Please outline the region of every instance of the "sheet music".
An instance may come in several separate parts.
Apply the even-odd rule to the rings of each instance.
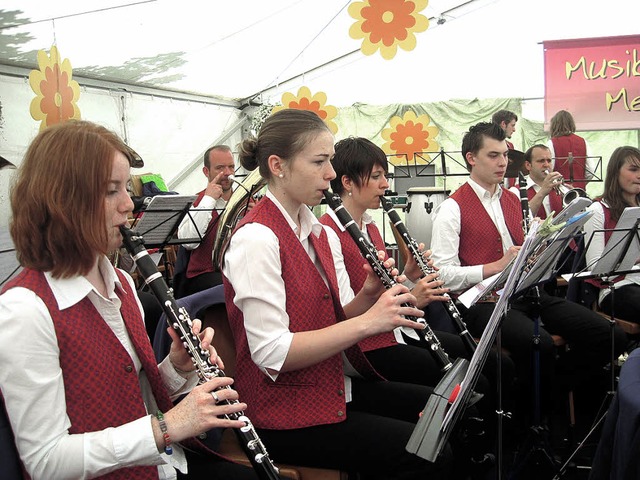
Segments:
[[[545,238],[534,247],[534,258],[530,259],[531,263],[526,276],[517,288],[516,295],[535,285],[546,282],[555,276],[555,269],[560,257],[568,246],[570,241],[581,231],[584,225],[594,213],[585,211],[577,214],[565,222],[565,227]]]
[[[499,288],[504,284],[513,264],[513,260],[502,272],[493,276],[489,277],[467,290],[457,298],[467,309],[482,299],[482,297]],[[584,211],[592,202],[591,200],[583,197],[577,197],[556,216],[551,221],[551,225],[558,225],[573,218],[575,219],[577,215]],[[536,246],[544,241],[543,237],[536,239]],[[572,230],[572,236],[578,235],[577,227]]]
[[[605,247],[600,259],[591,270],[591,275],[602,275],[618,271],[624,271],[633,269],[637,261],[640,257],[640,228],[637,226],[640,221],[640,207],[627,207],[623,212]],[[629,237],[631,234],[631,241],[626,252],[624,250],[625,242]]]
[[[509,265],[503,272],[496,274],[481,281],[481,282],[470,288],[460,295],[459,295],[457,300],[467,308],[469,308],[481,299],[486,294],[494,289],[496,285],[498,285],[501,280],[506,277],[504,274],[505,270],[508,274]]]
[[[149,246],[154,245],[164,245],[169,241],[179,223],[185,214],[189,206],[196,200],[197,196],[193,195],[155,195],[151,200],[134,227],[145,239],[145,245]]]
[[[557,225],[566,221],[572,217],[585,210],[593,203],[590,199],[582,197],[577,197],[568,205],[557,215],[553,219],[552,224]]]

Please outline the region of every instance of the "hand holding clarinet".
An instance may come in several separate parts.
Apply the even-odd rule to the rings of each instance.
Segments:
[[[220,359],[211,343],[214,334],[213,329],[207,328],[201,333],[201,322],[197,320],[192,321],[184,308],[178,307],[173,295],[144,246],[143,239],[127,228],[121,225],[120,229],[125,247],[131,255],[142,277],[160,303],[166,315],[172,342],[169,355],[169,359],[177,370],[182,370],[184,374],[195,371],[197,375],[199,384],[176,406],[164,414],[165,425],[153,422],[154,434],[157,443],[161,439],[160,445],[167,445],[167,432],[172,441],[177,441],[198,435],[213,428],[233,428],[243,449],[260,479],[265,480],[274,480],[279,478],[277,469],[269,457],[265,447],[248,417],[243,414],[247,404],[238,402],[238,393],[229,386],[234,382],[231,378],[225,376]]]
[[[452,366],[448,356],[443,350],[439,341],[432,330],[423,318],[423,312],[415,308],[411,302],[415,302],[415,297],[408,291],[407,287],[399,284],[387,267],[380,260],[378,254],[373,246],[362,234],[359,228],[347,210],[343,206],[340,196],[327,190],[324,194],[327,203],[335,213],[337,217],[357,245],[362,255],[367,261],[379,280],[387,291],[381,296],[381,300],[385,300],[385,294],[390,302],[401,300],[400,307],[405,310],[398,314],[406,317],[404,322],[418,323],[422,328],[415,328],[420,338],[433,356],[442,371],[448,371]],[[408,309],[419,312],[419,314],[405,313]],[[370,274],[366,282],[371,280]]]

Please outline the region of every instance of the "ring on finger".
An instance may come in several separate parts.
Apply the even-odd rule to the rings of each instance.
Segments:
[[[211,394],[213,398],[215,403],[218,404],[220,402],[220,398],[219,397],[215,391],[212,391]]]

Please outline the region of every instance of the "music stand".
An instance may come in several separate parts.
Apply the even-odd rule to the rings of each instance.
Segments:
[[[192,195],[155,195],[151,200],[137,221],[132,227],[144,238],[145,247],[163,247],[169,244],[176,244],[200,242],[201,238],[175,240],[174,235],[180,223],[197,197]]]
[[[554,157],[554,170],[559,171],[557,167],[567,167],[569,172],[569,178],[565,179],[570,184],[577,182],[602,182],[602,156],[574,156],[570,151],[566,157]],[[575,178],[574,173],[574,161],[579,160],[584,162],[584,168],[585,172],[583,176],[585,177],[592,176],[589,178]],[[593,167],[595,171],[591,171],[588,164],[590,159],[595,159],[597,164]]]
[[[531,261],[513,296],[512,300],[526,294],[535,304],[533,343],[533,370],[534,392],[533,422],[515,460],[511,475],[514,479],[532,458],[538,457],[538,463],[542,460],[555,472],[557,472],[557,464],[551,452],[551,447],[541,420],[540,379],[540,342],[539,329],[540,323],[539,300],[539,286],[555,277],[558,261],[564,251],[575,236],[579,234],[585,222],[592,216],[592,212],[582,212],[557,225],[558,230],[546,236],[541,235],[533,251]]]
[[[510,295],[516,285],[519,270],[523,268],[530,249],[532,239],[537,229],[537,223],[532,228],[514,262],[506,281],[505,286],[474,353],[470,361],[457,362],[445,375],[437,385],[434,394],[430,396],[422,415],[417,423],[406,447],[407,451],[429,461],[435,461],[457,422],[472,399],[473,390],[497,335],[499,326],[508,308]],[[501,394],[499,390],[498,399],[498,433],[502,429]],[[499,438],[498,445],[498,465],[500,465],[501,446]],[[497,386],[500,390],[500,380]]]
[[[576,277],[584,279],[596,278],[602,280],[609,290],[611,297],[611,314],[609,319],[610,333],[610,381],[609,388],[601,404],[591,428],[583,439],[561,467],[554,480],[558,479],[567,471],[567,467],[604,420],[611,402],[615,394],[615,374],[614,370],[615,358],[614,330],[615,326],[615,288],[614,277],[630,273],[638,273],[639,269],[633,268],[640,256],[640,207],[628,207],[623,212],[614,230],[595,230],[589,239],[583,253],[585,255],[596,234],[603,234],[608,231],[612,232],[600,258],[591,270],[576,274]]]
[[[191,243],[200,243],[203,238],[178,239],[176,233],[179,226],[191,206],[198,196],[191,195],[157,195],[152,197],[149,203],[132,226],[143,239],[146,248],[157,248],[161,250],[168,245]],[[166,255],[164,255],[164,262],[166,281],[170,284],[169,262]]]
[[[9,233],[9,227],[2,227],[0,230],[0,286],[2,286],[11,279],[17,275],[22,268],[18,261],[13,241]]]

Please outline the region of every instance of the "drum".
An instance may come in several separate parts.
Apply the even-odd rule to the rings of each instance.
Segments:
[[[405,224],[409,232],[418,243],[424,243],[426,249],[430,248],[432,231],[433,213],[436,207],[444,201],[449,196],[450,190],[446,190],[441,187],[412,187],[407,190],[408,202],[405,220]]]

